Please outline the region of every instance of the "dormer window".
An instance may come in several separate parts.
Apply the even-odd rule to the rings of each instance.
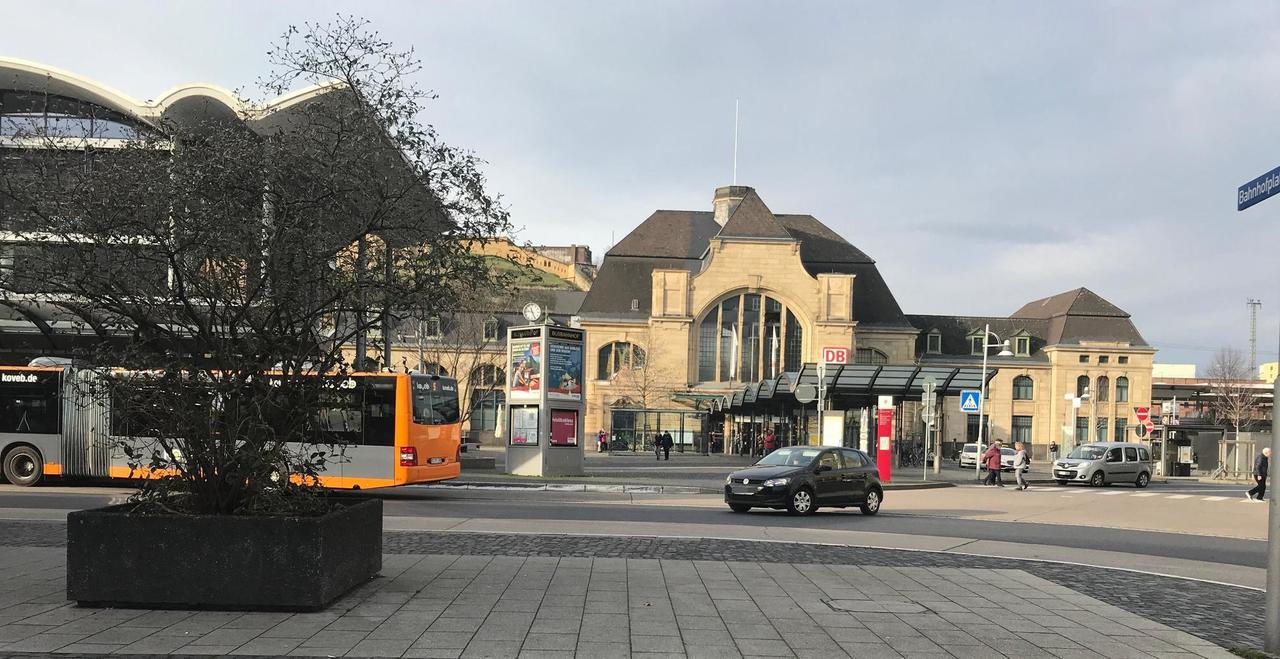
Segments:
[[[984,355],[986,340],[981,331],[977,331],[969,334],[968,338],[971,348],[971,355]]]
[[[927,334],[926,341],[926,353],[931,354],[939,354],[942,352],[941,347],[942,336],[940,332],[936,330],[932,330]]]
[[[488,341],[493,341],[498,339],[499,324],[497,318],[493,317],[489,317],[484,321],[483,328],[483,340]]]
[[[1030,337],[1016,337],[1015,342],[1015,354],[1018,356],[1030,356]]]

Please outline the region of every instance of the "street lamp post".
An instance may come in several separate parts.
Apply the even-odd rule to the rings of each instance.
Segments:
[[[1002,348],[997,357],[1009,357],[1014,354],[1009,350],[1010,342],[1006,340],[996,343],[988,343],[990,337],[994,335],[998,342],[999,337],[990,331],[988,323],[984,328],[982,351],[982,362],[978,417],[979,415],[979,425],[978,438],[975,457],[975,478],[981,479],[981,460],[983,448],[984,434],[986,424],[985,419],[985,403],[987,383],[987,363],[989,348]]]

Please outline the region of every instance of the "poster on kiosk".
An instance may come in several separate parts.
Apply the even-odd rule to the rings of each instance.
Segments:
[[[531,476],[579,475],[583,473],[583,444],[581,440],[584,413],[583,388],[583,361],[585,333],[580,329],[545,323],[508,328],[508,374],[506,383],[507,419],[506,465],[511,474]]]

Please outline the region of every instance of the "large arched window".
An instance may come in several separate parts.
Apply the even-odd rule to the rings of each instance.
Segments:
[[[1012,385],[1013,389],[1013,400],[1032,400],[1034,396],[1034,386],[1032,378],[1025,375],[1021,375],[1014,378]]]
[[[1089,377],[1085,375],[1082,375],[1077,378],[1076,393],[1076,398],[1083,397],[1088,392],[1089,386]]]
[[[1101,376],[1097,378],[1096,385],[1096,400],[1100,402],[1108,402],[1110,399],[1110,382],[1108,376]]]
[[[697,339],[697,379],[701,382],[732,381],[751,382],[772,378],[785,371],[799,371],[803,357],[803,328],[793,312],[776,299],[761,294],[745,293],[727,298],[707,312],[698,324]]]
[[[874,348],[857,348],[855,352],[855,364],[874,365],[882,365],[888,363],[888,357],[886,353]]]
[[[643,349],[629,342],[612,342],[601,347],[598,352],[597,369],[597,380],[610,380],[622,370],[639,369],[645,367],[646,355]]]
[[[1117,377],[1116,384],[1116,402],[1129,402],[1129,382],[1128,377]]]

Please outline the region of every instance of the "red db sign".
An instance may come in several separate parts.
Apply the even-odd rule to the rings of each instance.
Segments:
[[[848,364],[849,349],[842,347],[823,347],[823,362],[827,364]]]

